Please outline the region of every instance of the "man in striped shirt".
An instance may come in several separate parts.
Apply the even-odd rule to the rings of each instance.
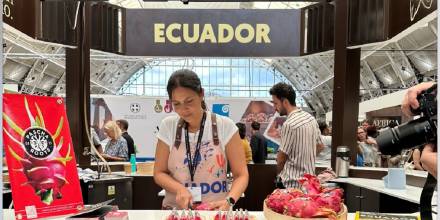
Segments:
[[[282,116],[287,115],[287,119],[282,126],[281,135],[281,141],[277,157],[277,171],[282,183],[282,187],[291,188],[298,188],[300,184],[296,181],[306,173],[315,174],[315,160],[316,156],[324,147],[321,139],[320,132],[317,121],[313,116],[297,107],[295,101],[296,95],[293,87],[285,83],[278,83],[271,88],[269,92],[272,97],[273,104],[277,112]]]

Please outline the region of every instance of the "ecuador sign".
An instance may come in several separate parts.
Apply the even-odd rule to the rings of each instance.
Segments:
[[[299,10],[221,10],[145,9],[126,9],[126,54],[137,56],[182,56],[247,57],[299,56],[300,50],[300,20],[301,16]]]

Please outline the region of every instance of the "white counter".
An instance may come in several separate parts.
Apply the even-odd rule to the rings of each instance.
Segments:
[[[407,185],[405,190],[399,190],[389,189],[385,188],[383,180],[372,179],[360,178],[340,178],[332,180],[330,182],[343,183],[351,184],[353,185],[371,190],[398,198],[404,200],[418,204],[419,204],[420,197],[422,190],[422,188]],[[437,204],[437,192],[434,193],[432,200],[432,205]]]
[[[156,210],[129,210],[128,212],[129,216],[129,220],[165,220],[166,218],[170,213],[170,211]],[[3,219],[6,220],[13,220],[14,218],[13,210],[5,209],[3,211]],[[202,216],[207,216],[206,220],[210,220],[215,218],[214,217],[217,212],[213,211],[204,211],[200,212]],[[265,218],[263,214],[263,212],[248,212],[252,215],[256,217],[256,220],[265,220]],[[355,215],[353,213],[349,213],[348,216],[347,220],[354,220]],[[64,218],[55,218],[57,219],[52,219],[55,220],[60,220]]]
[[[315,167],[318,168],[330,168],[331,166],[330,161],[326,162],[328,161],[316,161],[315,163]],[[277,163],[275,159],[272,160],[268,159],[269,160],[265,160],[265,164],[268,165],[276,165]]]
[[[387,172],[388,170],[388,168],[374,167],[364,167],[350,166],[350,170],[354,170],[371,171],[382,171]],[[426,171],[415,170],[407,169],[406,172],[407,176],[408,175],[419,177],[423,177],[426,178],[428,174]]]

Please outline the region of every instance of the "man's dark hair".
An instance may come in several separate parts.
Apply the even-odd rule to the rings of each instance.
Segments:
[[[128,121],[123,119],[120,119],[116,121],[121,127],[122,129],[127,130],[128,130],[129,125]]]
[[[241,139],[244,139],[246,135],[246,125],[243,123],[239,123],[241,122],[237,123],[236,124],[237,128],[238,126],[238,131]]]
[[[321,132],[321,135],[325,129],[329,127],[328,126],[326,123],[327,122],[321,121],[319,123],[318,121],[319,128]]]
[[[369,136],[375,138],[378,136],[378,132],[377,128],[374,124],[369,126],[368,127],[366,130],[367,136]]]
[[[257,130],[257,132],[260,128],[260,123],[256,121],[253,121],[251,124],[251,126],[253,130]]]
[[[292,86],[288,84],[280,82],[280,83],[275,84],[269,91],[270,95],[274,95],[275,96],[282,101],[283,99],[287,99],[291,105],[296,106],[296,101],[295,103],[296,95],[296,94]]]

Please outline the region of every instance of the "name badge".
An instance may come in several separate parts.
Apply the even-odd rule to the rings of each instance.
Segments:
[[[201,187],[188,187],[187,189],[189,190],[192,196],[193,202],[202,202],[202,196]]]

